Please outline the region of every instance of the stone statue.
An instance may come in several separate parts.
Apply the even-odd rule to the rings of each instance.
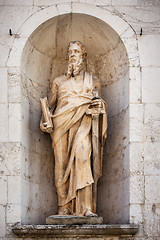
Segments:
[[[97,185],[98,178],[101,176],[102,168],[102,157],[103,145],[106,137],[107,123],[107,117],[106,104],[101,97],[101,88],[99,80],[90,74],[82,70],[82,64],[86,57],[86,49],[80,41],[74,41],[69,44],[68,51],[69,60],[67,73],[66,74],[56,78],[53,82],[51,88],[51,96],[49,100],[46,98],[41,99],[42,116],[40,124],[40,130],[50,134],[52,141],[52,146],[54,150],[55,162],[55,182],[58,198],[58,215],[92,216],[97,216],[96,211]]]

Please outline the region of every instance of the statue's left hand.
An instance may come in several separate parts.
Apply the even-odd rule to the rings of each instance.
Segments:
[[[92,99],[92,101],[89,108],[102,108],[103,106],[103,100],[101,98],[95,97]]]

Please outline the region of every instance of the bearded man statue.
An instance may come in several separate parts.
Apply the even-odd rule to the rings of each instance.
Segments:
[[[55,182],[58,198],[58,215],[92,216],[97,216],[96,212],[97,182],[102,172],[102,151],[104,142],[106,137],[107,123],[107,119],[106,104],[101,97],[101,87],[98,79],[90,74],[82,70],[83,61],[86,59],[86,49],[80,41],[74,41],[69,44],[68,51],[69,60],[67,73],[66,74],[56,78],[53,82],[51,88],[51,96],[47,104],[46,99],[41,99],[42,115],[40,126],[41,131],[49,133],[52,140],[52,146],[54,150],[55,162]]]

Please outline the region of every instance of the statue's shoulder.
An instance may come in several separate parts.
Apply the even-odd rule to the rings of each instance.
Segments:
[[[93,82],[93,86],[96,87],[100,88],[101,86],[100,80],[98,79],[99,78],[87,72],[85,72],[85,76],[90,77],[91,78]]]
[[[57,77],[53,80],[53,84],[59,85],[61,83],[65,81],[66,81],[67,77],[66,79],[66,75],[62,75]]]
[[[90,73],[86,72],[85,71],[85,76],[90,77],[94,80],[92,81],[99,81],[99,79],[95,76]]]

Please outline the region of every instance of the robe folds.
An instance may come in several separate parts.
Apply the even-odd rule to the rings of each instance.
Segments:
[[[85,72],[82,75],[82,81],[76,84],[74,79],[68,80],[65,75],[62,77],[54,80],[57,91],[57,99],[56,108],[52,116],[52,118],[54,129],[52,134],[51,132],[52,146],[54,150],[55,160],[55,184],[57,189],[58,199],[58,205],[63,206],[76,198],[78,190],[82,189],[93,184],[94,182],[94,178],[92,170],[92,114],[87,114],[87,110],[93,102],[94,94],[94,79],[92,75]],[[105,102],[101,99],[104,111],[106,112],[102,114],[101,129],[101,142],[102,146],[106,137],[107,123],[106,106]],[[100,167],[97,171],[98,176],[101,177],[101,164],[100,162]],[[101,162],[102,159],[97,160]]]

